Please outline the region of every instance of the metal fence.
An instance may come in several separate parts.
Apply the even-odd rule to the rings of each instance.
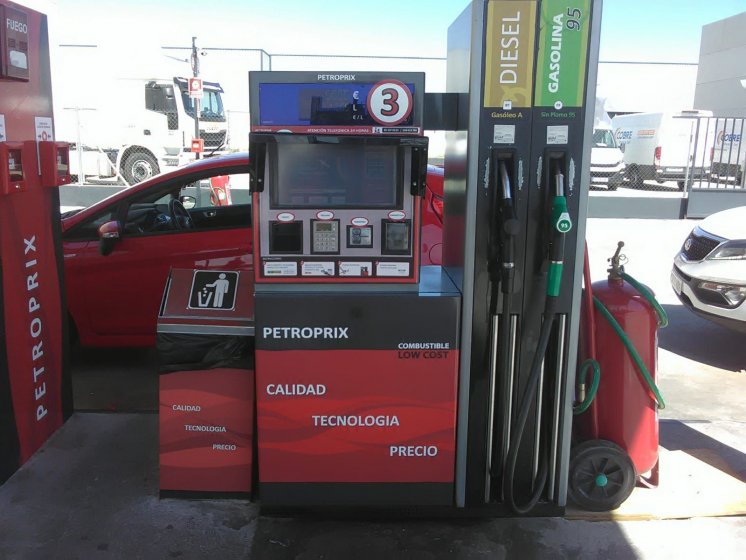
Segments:
[[[191,141],[195,136],[195,106],[188,94],[186,77],[191,76],[189,57],[191,47],[169,46],[152,49],[137,56],[138,64],[130,64],[133,55],[92,45],[59,45],[54,53],[55,128],[57,139],[72,142],[71,170],[81,184],[130,185],[193,160]],[[639,126],[624,132],[617,122],[626,116],[615,117],[611,129],[594,131],[594,149],[590,160],[591,194],[590,215],[626,217],[681,217],[702,215],[720,208],[743,204],[746,147],[741,143],[745,118],[715,117],[699,111],[677,117],[677,133],[658,134],[659,125]],[[300,54],[292,53],[271,54],[261,49],[239,48],[204,48],[200,71],[206,87],[199,109],[199,135],[204,141],[204,156],[248,150],[249,122],[249,86],[247,77],[250,70],[425,71],[428,91],[446,91],[446,59],[438,57],[410,57]],[[441,162],[445,152],[445,134],[430,132],[430,157]]]
[[[187,77],[192,75],[189,59],[191,47],[164,47],[138,54],[136,58],[145,62],[131,65],[132,54],[90,45],[60,45],[55,52],[55,68],[64,69],[53,75],[55,96],[56,138],[72,143],[71,172],[79,184],[132,185],[159,173],[193,161],[192,140],[196,138],[195,113],[199,116],[199,136],[204,142],[204,157],[230,152],[248,150],[249,122],[248,72],[252,70],[290,70],[425,71],[429,91],[445,91],[446,62],[444,58],[411,57],[285,54],[270,54],[260,49],[222,48],[202,48],[201,75],[205,86],[198,113],[188,93]],[[442,159],[445,143],[443,133],[436,133],[432,142],[432,156]]]
[[[746,204],[746,145],[742,142],[746,118],[714,116],[707,112],[692,112],[675,115],[660,114],[645,116],[632,115],[614,119],[612,145],[617,147],[625,166],[613,183],[609,181],[599,181],[591,163],[591,214],[606,217],[703,217],[720,210]],[[600,149],[596,143],[595,153]]]

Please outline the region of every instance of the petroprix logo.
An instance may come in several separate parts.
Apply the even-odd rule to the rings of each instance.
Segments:
[[[264,339],[278,339],[282,340],[287,339],[349,339],[349,327],[263,327],[262,334]]]

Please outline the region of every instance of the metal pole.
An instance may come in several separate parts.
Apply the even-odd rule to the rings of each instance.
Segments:
[[[77,136],[77,148],[78,170],[78,184],[83,185],[85,181],[85,176],[83,168],[83,149],[81,139],[80,107],[76,107],[75,110],[76,114]]]
[[[195,96],[192,101],[194,112],[195,129],[194,134],[194,139],[200,139],[200,122],[201,100]],[[192,37],[192,45],[191,64],[193,73],[193,77],[199,77],[199,56],[196,44],[197,37]],[[196,151],[195,156],[196,159],[200,159],[200,153]]]
[[[741,125],[739,137],[739,146],[737,158],[737,162],[735,168],[735,174],[734,185],[738,188],[740,182],[740,187],[744,189],[744,179],[746,175],[746,166],[742,167],[741,162],[741,157],[742,149],[744,141],[744,124],[745,120],[741,117]],[[740,181],[738,180],[740,171]]]

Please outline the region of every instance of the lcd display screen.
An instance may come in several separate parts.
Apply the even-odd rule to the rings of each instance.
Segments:
[[[367,100],[369,92],[375,84],[357,83],[290,84],[286,83],[261,83],[259,87],[260,125],[284,125],[288,126],[323,125],[373,125],[377,124],[368,113]],[[411,114],[400,126],[411,126],[415,115]],[[414,84],[405,84],[413,95],[415,91]]]
[[[396,209],[400,203],[400,191],[398,150],[396,145],[340,144],[315,144],[277,143],[276,148],[276,175],[272,189],[271,204],[273,208],[371,208]]]

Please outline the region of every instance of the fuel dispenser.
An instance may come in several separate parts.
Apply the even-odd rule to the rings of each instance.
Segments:
[[[423,135],[424,74],[251,72],[250,77],[252,132],[250,136],[255,239],[256,371],[259,492],[263,506],[367,505],[450,506],[453,500],[460,294],[439,267],[419,267],[420,206],[425,186],[428,141]]]
[[[602,2],[591,0],[474,0],[449,29],[448,92],[460,95],[461,123],[447,135],[445,170],[447,184],[444,217],[444,267],[463,295],[459,386],[456,506],[508,513],[560,514],[566,503],[572,403],[582,259],[577,258],[584,235],[588,181],[582,161],[588,156]]]
[[[38,449],[72,412],[71,384],[67,367],[67,315],[64,298],[58,186],[69,182],[68,145],[54,141],[47,19],[43,14],[4,0],[0,4],[0,141],[0,484],[4,481]]]

